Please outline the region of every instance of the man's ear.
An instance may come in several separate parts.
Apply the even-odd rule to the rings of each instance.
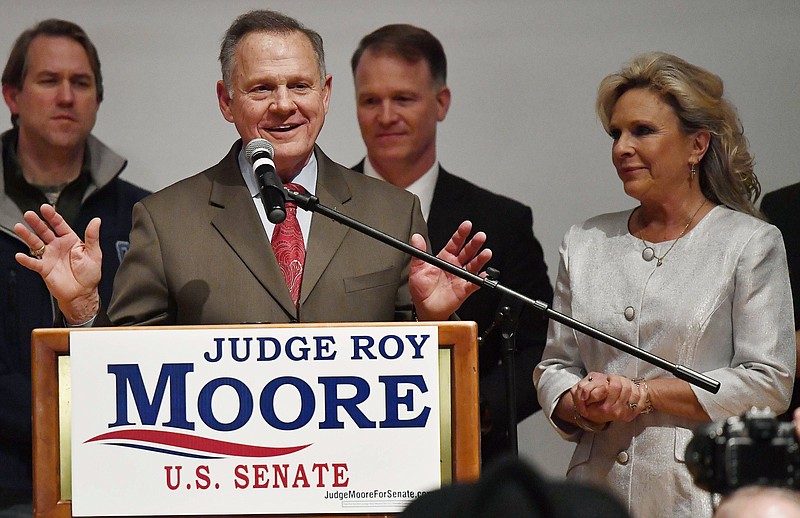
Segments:
[[[19,93],[19,89],[9,84],[7,84],[2,86],[2,91],[3,97],[12,115],[19,115],[19,112],[17,104],[17,97]]]
[[[332,76],[333,75],[329,74],[325,77],[325,81],[322,86],[322,90],[323,102],[326,116],[328,112],[332,89]]]
[[[445,84],[439,91],[436,96],[437,102],[437,120],[440,122],[444,120],[448,112],[451,100],[451,92]]]
[[[220,110],[224,118],[229,122],[234,122],[231,110],[231,98],[227,88],[223,80],[219,80],[216,85],[217,96]]]

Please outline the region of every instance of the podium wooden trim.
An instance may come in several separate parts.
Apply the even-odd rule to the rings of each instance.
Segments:
[[[72,516],[71,501],[61,498],[59,410],[59,357],[69,356],[69,337],[71,332],[91,332],[95,329],[72,330],[68,329],[36,329],[32,336],[33,439],[34,516],[38,518],[67,518]],[[364,327],[438,325],[439,349],[450,349],[450,378],[452,473],[454,482],[465,482],[477,479],[480,471],[479,451],[480,431],[479,421],[477,327],[474,322],[458,322],[449,321],[418,323],[336,323],[217,326],[176,326],[169,329],[183,329],[311,327]],[[388,514],[327,514],[326,517],[343,516],[353,518],[376,518],[393,516]],[[266,514],[262,515],[234,515],[243,518],[258,516],[275,517],[280,515]],[[290,517],[308,517],[321,515],[294,514]],[[165,328],[141,327],[140,329],[161,329]]]

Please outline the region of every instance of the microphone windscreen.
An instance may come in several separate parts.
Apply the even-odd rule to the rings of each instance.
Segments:
[[[274,149],[272,144],[267,140],[262,138],[258,138],[250,141],[245,148],[245,156],[249,163],[253,164],[253,155],[259,151],[266,152],[271,160],[274,155]]]

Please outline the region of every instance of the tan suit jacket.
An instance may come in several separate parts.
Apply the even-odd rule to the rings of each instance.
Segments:
[[[114,294],[107,314],[114,325],[175,325],[306,322],[390,321],[410,318],[410,297],[407,288],[409,256],[318,214],[313,214],[302,283],[299,312],[295,309],[251,197],[240,173],[237,157],[242,144],[239,140],[221,162],[205,171],[174,184],[136,204],[129,249],[115,279]],[[407,242],[415,232],[428,236],[417,198],[405,191],[346,169],[330,160],[319,148],[314,148],[318,164],[317,196],[322,204]]]

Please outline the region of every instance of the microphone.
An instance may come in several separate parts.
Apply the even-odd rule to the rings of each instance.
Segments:
[[[277,175],[273,160],[274,149],[271,143],[265,139],[258,138],[250,141],[245,148],[245,157],[252,166],[255,174],[260,195],[268,220],[274,224],[280,223],[286,218],[284,187]]]

